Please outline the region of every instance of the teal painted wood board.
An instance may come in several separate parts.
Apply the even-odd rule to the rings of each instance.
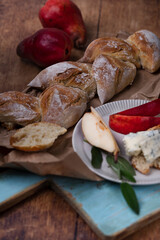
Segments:
[[[0,209],[1,211],[14,204],[14,199],[17,199],[17,202],[29,195],[33,194],[35,189],[37,190],[45,185],[50,184],[53,189],[61,194],[75,209],[98,235],[103,239],[120,239],[124,237],[152,221],[160,216],[160,184],[147,186],[134,186],[135,191],[139,200],[140,206],[140,215],[136,215],[127,205],[121,194],[119,184],[107,181],[97,182],[83,180],[64,177],[51,176],[47,177],[42,177],[25,171],[7,170],[7,171],[0,173]],[[11,203],[7,205],[7,207],[5,203]]]
[[[0,175],[0,212],[1,212],[12,206],[17,203],[36,192],[37,191],[47,185],[48,183],[45,177],[43,177],[30,173],[26,171],[10,170],[6,170],[8,171],[1,172]]]

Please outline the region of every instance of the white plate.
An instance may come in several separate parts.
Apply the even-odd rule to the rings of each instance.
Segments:
[[[91,145],[85,142],[81,127],[81,119],[77,124],[74,129],[72,140],[73,149],[87,166],[91,171],[104,178],[105,179],[116,182],[121,182],[111,168],[109,168],[107,163],[105,159],[107,155],[103,154],[103,161],[101,169],[95,169],[91,164]],[[108,125],[109,115],[121,111],[143,104],[147,102],[146,100],[120,100],[122,101],[117,101],[105,104],[97,108],[96,109],[98,113],[102,116],[107,125]],[[155,169],[151,168],[150,172],[148,175],[144,175],[136,171],[136,177],[135,175],[136,183],[133,183],[133,185],[147,185],[160,183],[160,170]],[[124,135],[118,133],[114,131],[112,131],[112,132],[115,137],[120,148],[121,154],[121,156],[125,157],[127,160],[122,142]]]

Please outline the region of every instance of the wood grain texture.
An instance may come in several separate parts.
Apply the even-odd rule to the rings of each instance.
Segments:
[[[159,13],[160,2],[155,0],[150,1],[148,0],[140,0],[142,1],[134,0],[136,1],[130,0],[123,0],[119,1],[113,0],[110,1],[102,0],[101,14],[100,21],[99,33],[100,37],[105,36],[106,33],[111,35],[119,32],[120,31],[131,33],[141,29],[146,29],[151,31],[158,35],[160,37],[159,29],[160,25]]]
[[[45,189],[3,213],[0,217],[0,240],[26,240],[35,239],[42,240],[46,239],[63,240],[100,240],[96,235],[75,211],[56,193],[49,189]],[[21,40],[30,35],[42,27],[38,18],[38,12],[40,8],[45,2],[45,0],[28,0],[24,1],[14,0],[0,0],[0,55],[0,92],[11,90],[23,90],[28,82],[34,78],[41,69],[33,64],[22,61],[16,54],[16,47]],[[121,31],[125,31],[131,33],[137,30],[144,28],[152,31],[160,37],[159,29],[160,29],[160,0],[123,0],[119,1],[115,0],[73,0],[81,10],[87,29],[87,39],[86,46],[94,39],[98,37],[115,35]],[[160,220],[158,220],[148,226],[124,239],[125,240],[156,240],[160,239]],[[83,51],[74,49],[72,55],[72,59],[76,60],[83,55]],[[0,148],[1,155],[5,154],[6,149]]]
[[[49,240],[90,240],[100,240],[92,230],[89,227],[64,200],[50,189],[46,189],[25,200],[16,206],[13,207],[0,215],[0,234],[1,240],[8,240],[12,239],[23,240],[37,239],[42,240],[46,239]],[[123,240],[156,240],[160,239],[160,220],[158,220],[153,223],[133,234]]]
[[[0,221],[0,239],[8,239],[27,240],[34,239],[45,240],[43,239],[52,240],[54,239],[59,240],[84,239],[91,240],[98,240],[97,237],[77,214],[60,196],[55,194],[52,190],[48,189],[40,192],[22,202],[18,205],[7,211],[3,214],[1,214]]]

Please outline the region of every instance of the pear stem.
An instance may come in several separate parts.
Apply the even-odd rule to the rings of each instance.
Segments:
[[[114,162],[117,163],[118,161],[118,151],[116,152],[114,152]]]

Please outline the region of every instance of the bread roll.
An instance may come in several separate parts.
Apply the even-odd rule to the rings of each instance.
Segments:
[[[9,123],[13,123],[18,124],[24,126],[30,123],[36,122],[40,121],[41,117],[39,103],[39,99],[37,98],[21,92],[13,91],[8,91],[10,92],[5,92],[0,94],[0,122]]]
[[[26,151],[30,152],[43,150],[52,146],[54,142],[58,136],[64,134],[67,130],[64,128],[58,125],[53,123],[43,122],[38,122],[40,123],[36,123],[30,124],[18,130],[11,136],[10,141],[10,145],[19,150]]]
[[[67,87],[66,87],[62,85],[54,85],[45,90],[40,97],[40,103],[42,114],[42,121],[52,122],[57,124],[66,128],[68,128],[74,125],[80,118],[86,109],[87,103],[87,96],[84,91],[81,90],[77,88]]]
[[[132,83],[135,77],[136,73],[136,69],[135,65],[129,62],[125,62],[119,59],[108,56],[100,55],[95,60],[92,67],[92,75],[96,82],[97,86],[97,92],[99,99],[102,104],[106,102],[112,98],[113,96],[121,91],[127,86]]]
[[[142,30],[135,32],[135,33],[128,37],[127,42],[134,47],[138,48],[137,49],[137,54],[139,54],[140,59],[142,67],[143,68],[148,71],[152,73],[159,69],[160,65],[160,41],[158,37],[153,33],[147,30]]]
[[[105,38],[99,38],[91,42],[87,48],[85,52],[83,57],[79,60],[79,62],[92,63],[95,59],[97,57],[102,54],[104,55],[116,57],[117,58],[126,61],[128,61],[136,65],[136,67],[140,68],[141,65],[140,64],[139,58],[136,52],[133,47],[132,47],[125,41],[117,38],[111,37],[107,37]]]
[[[89,64],[67,61],[63,62],[61,62],[48,67],[40,72],[28,85],[28,87],[30,87],[39,88],[43,90],[45,89],[54,83],[54,78],[60,75],[61,74],[70,74],[70,76],[78,75],[79,74],[84,73],[88,74],[89,73],[91,69],[91,65]],[[73,70],[73,74],[72,72]]]

